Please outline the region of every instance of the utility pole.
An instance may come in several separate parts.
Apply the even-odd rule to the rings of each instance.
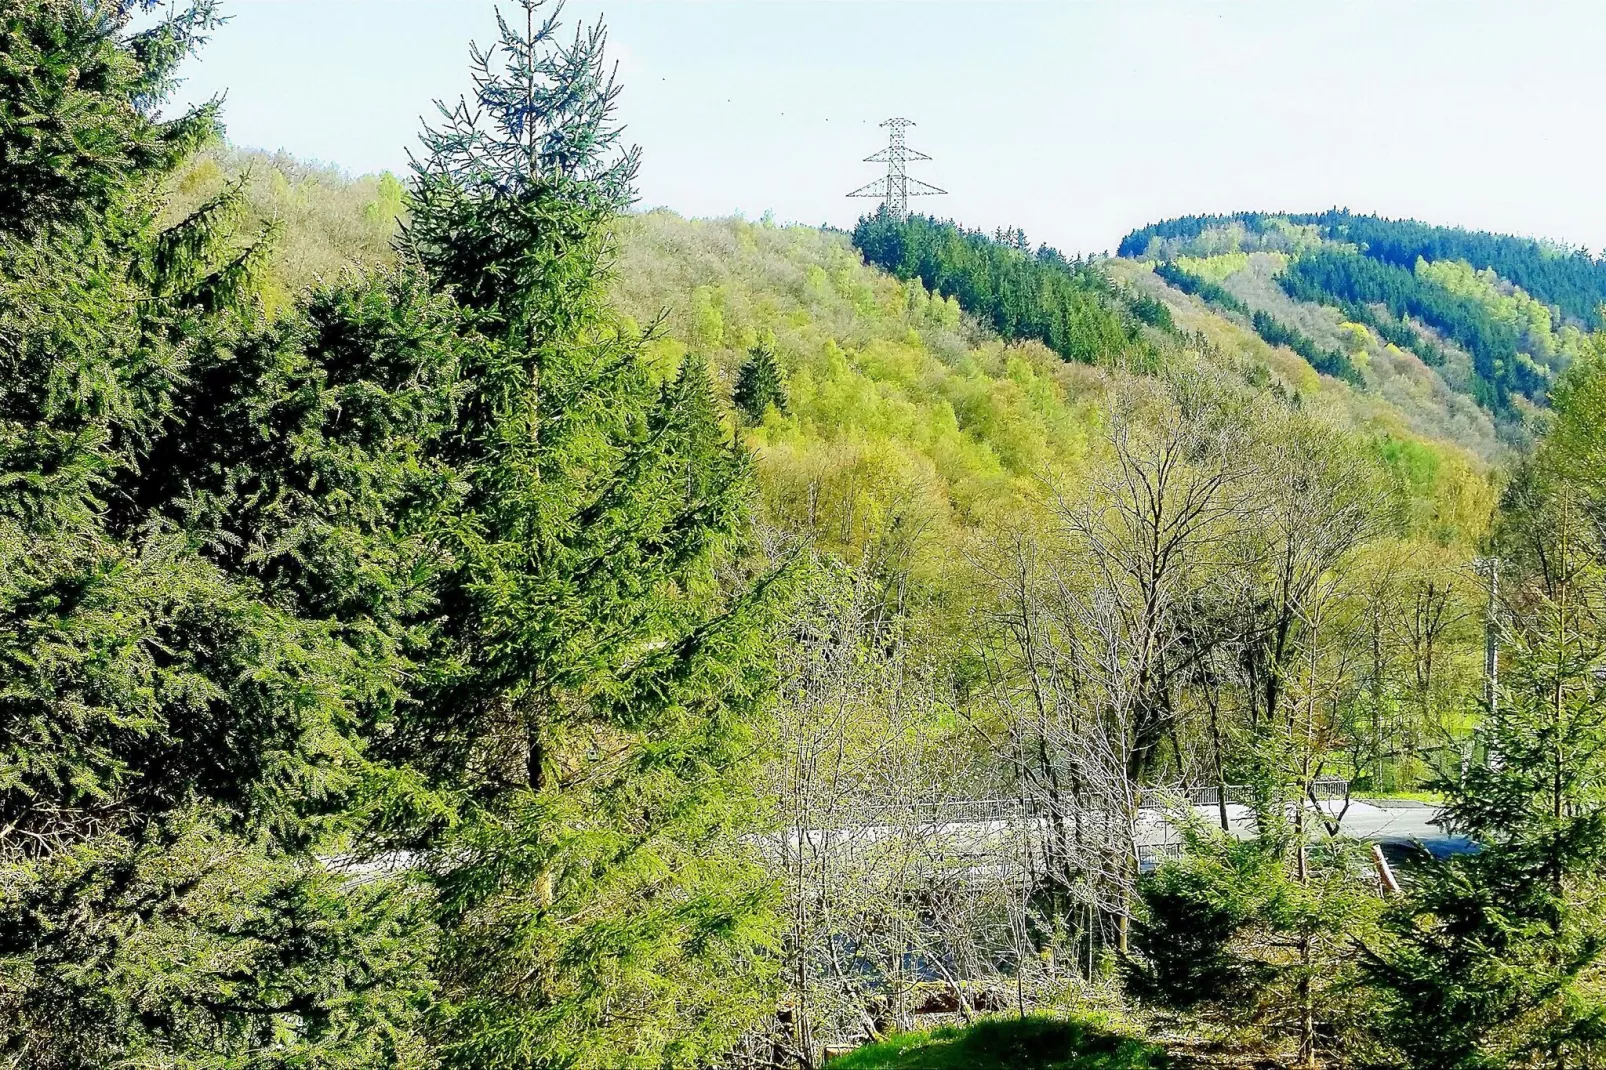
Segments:
[[[883,162],[887,164],[887,175],[849,193],[848,197],[881,199],[890,216],[899,220],[907,218],[909,196],[945,195],[947,191],[909,177],[906,166],[908,161],[931,160],[929,156],[907,147],[904,132],[906,127],[914,124],[912,120],[894,117],[882,122],[879,126],[891,128],[888,147],[866,158],[866,162]]]

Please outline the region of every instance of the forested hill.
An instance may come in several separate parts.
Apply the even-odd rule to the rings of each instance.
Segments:
[[[986,233],[916,216],[898,225],[868,217],[844,243],[848,252],[904,281],[918,281],[1006,341],[1039,343],[1068,362],[1154,370],[1198,337],[1220,352],[1211,364],[1260,368],[1264,388],[1338,407],[1356,420],[1376,421],[1430,441],[1452,441],[1490,459],[1527,436],[1527,420],[1544,402],[1558,374],[1587,343],[1588,316],[1574,315],[1602,285],[1603,267],[1589,258],[1520,239],[1333,213],[1315,215],[1192,216],[1157,224],[1129,234],[1117,258],[1086,260],[1032,244],[1017,230]],[[258,220],[280,222],[272,269],[263,278],[264,298],[275,307],[312,280],[385,259],[401,205],[401,182],[389,176],[351,178],[292,159],[222,151],[199,157],[176,178],[172,214],[192,211],[239,174]],[[690,297],[658,293],[677,308]],[[724,299],[705,284],[700,301]]]
[[[1319,764],[1377,790],[1409,790],[1461,759],[1482,654],[1478,582],[1465,563],[1488,536],[1495,486],[1481,453],[1496,450],[1492,418],[1406,352],[1398,361],[1259,275],[1271,253],[1176,261],[1220,291],[1184,292],[1141,260],[1066,258],[1008,234],[985,234],[930,220],[870,220],[855,233],[736,219],[693,220],[659,210],[610,220],[609,330],[640,346],[643,402],[699,384],[697,426],[740,438],[751,456],[758,545],[805,548],[818,563],[774,648],[772,763],[743,771],[767,805],[815,828],[863,821],[896,799],[1011,797],[1022,742],[1045,740],[1029,754],[1137,753],[1151,782],[1247,775],[1261,759],[1259,735],[1287,728],[1290,747],[1322,739]],[[196,159],[174,177],[173,213],[191,213],[242,172],[250,220],[281,219],[281,236],[260,280],[277,334],[262,383],[286,382],[298,413],[321,376],[345,392],[314,409],[336,423],[374,404],[346,379],[365,346],[432,338],[434,304],[399,317],[383,295],[406,280],[382,270],[401,209],[393,179],[355,179],[285,160],[220,153]],[[1208,508],[1172,531],[1188,562],[1156,625],[1172,636],[1289,634],[1287,648],[1215,646],[1208,677],[1189,675],[1187,643],[1167,642],[1155,678],[1176,691],[1145,702],[1187,712],[1161,735],[1110,716],[1111,736],[1086,745],[1066,728],[1035,729],[1026,681],[1091,679],[1106,694],[1126,686],[1127,631],[1109,632],[1121,656],[1103,660],[1092,628],[1145,600],[1123,577],[1156,529],[1120,527],[1161,473],[1164,510],[1208,494]],[[826,896],[785,876],[784,997],[823,1039],[853,1026],[866,984],[895,984],[908,956],[903,945],[866,946],[845,974],[812,967],[840,938],[839,917],[865,932],[890,932],[925,877],[890,866],[834,875]],[[645,969],[690,981],[693,1000],[648,1000],[657,1032],[594,1026],[605,1014],[571,1000],[542,1020],[541,1044],[592,1070],[714,1022],[707,1051],[763,1024],[775,1001],[722,958],[712,969],[670,940]],[[492,1013],[552,999],[523,985],[526,957],[491,945],[496,928],[467,946],[452,982]],[[572,917],[600,901],[609,933],[652,932],[658,893],[627,882],[617,898],[566,876],[555,890]],[[936,962],[1038,961],[1038,951],[994,947],[1000,928],[989,906],[942,935]],[[1106,892],[1075,887],[1060,963],[1115,950]],[[754,871],[723,841],[696,850],[715,867],[673,869],[677,881],[748,881]],[[1261,657],[1280,658],[1292,713],[1250,718],[1260,694]],[[1013,620],[1042,624],[1073,663],[1035,662]],[[592,929],[562,919],[529,938],[578,957]],[[620,733],[564,739],[574,769]],[[294,348],[356,339],[307,370]],[[1325,977],[1350,978],[1338,951],[1322,959]],[[1230,718],[1218,736],[1202,717],[1218,707]],[[770,920],[742,917],[744,931],[769,932]],[[1352,374],[1323,374],[1328,352]],[[597,970],[609,999],[623,983]],[[1256,919],[1281,947],[1287,934]],[[621,432],[650,426],[651,409]],[[751,805],[733,790],[719,805]],[[251,375],[207,380],[249,386]],[[1334,719],[1307,735],[1312,716]],[[1050,708],[1073,710],[1068,691]]]
[[[967,434],[1020,478],[1029,478],[1046,455],[1077,456],[1076,437],[1041,439],[1041,429],[1085,422],[1010,409],[1028,366],[1078,395],[1092,389],[1116,366],[1150,374],[1195,362],[1253,392],[1263,392],[1370,434],[1493,458],[1503,450],[1494,414],[1476,402],[1470,358],[1429,332],[1294,299],[1275,279],[1289,257],[1280,251],[1177,254],[1171,260],[1083,259],[1031,244],[1019,230],[986,233],[916,216],[901,225],[870,216],[852,234],[724,220],[699,222],[651,212],[621,228],[616,286],[622,305],[642,324],[669,308],[667,345],[703,351],[730,385],[752,341],[767,331],[779,339],[781,362],[814,384],[833,363],[814,366],[829,342],[844,354],[857,386],[887,398],[892,370],[877,346],[908,344],[913,329],[934,370],[896,388],[918,411],[952,406]],[[275,306],[309,283],[390,258],[389,244],[401,207],[401,184],[390,176],[349,177],[283,156],[220,150],[198,157],[175,179],[171,214],[190,212],[239,175],[256,221],[280,220],[280,235],[261,287]],[[955,397],[954,340],[980,328],[984,335],[969,342],[968,376],[994,369]],[[807,424],[817,430],[846,417],[835,411]],[[1200,231],[1194,242],[1220,241],[1217,232]],[[1567,327],[1560,335],[1573,347],[1577,332]],[[1239,226],[1234,247],[1248,245]],[[1377,328],[1357,327],[1357,315]]]
[[[1526,238],[1335,211],[1285,214],[1254,212],[1180,217],[1134,230],[1119,245],[1120,256],[1150,263],[1162,279],[1227,313],[1250,319],[1264,337],[1285,337],[1302,319],[1314,334],[1339,341],[1347,333],[1357,347],[1372,339],[1396,360],[1408,352],[1511,430],[1546,399],[1557,376],[1578,354],[1586,332],[1600,326],[1606,294],[1606,263],[1584,251]]]
[[[1215,301],[1202,301],[1167,283],[1143,262],[1124,259],[1085,260],[1029,247],[1019,232],[986,234],[916,217],[900,225],[869,218],[854,234],[728,219],[700,221],[656,211],[629,217],[619,225],[612,299],[629,324],[644,326],[668,311],[649,350],[666,369],[694,352],[707,358],[721,390],[734,397],[751,350],[770,345],[787,403],[747,432],[759,450],[759,483],[768,516],[855,560],[868,557],[896,576],[902,599],[930,602],[939,616],[960,611],[951,564],[979,519],[1018,512],[1045,475],[1083,466],[1104,421],[1108,390],[1120,381],[1202,373],[1223,388],[1351,435],[1398,494],[1395,510],[1428,539],[1456,541],[1481,524],[1483,460],[1501,452],[1493,418],[1414,356],[1372,341],[1370,352],[1321,310],[1294,302],[1241,253],[1211,262],[1180,260],[1207,274],[1240,261],[1245,269],[1221,281]],[[394,178],[351,178],[284,157],[220,151],[197,158],[175,179],[174,213],[190,211],[240,174],[254,218],[282,220],[282,235],[261,283],[270,302],[388,257],[400,203]]]
[[[1181,216],[1134,230],[1121,241],[1118,255],[1135,258],[1164,257],[1167,242],[1185,243],[1215,231],[1228,231],[1237,223],[1246,238],[1260,239],[1266,249],[1284,247],[1289,227],[1312,227],[1325,240],[1354,244],[1364,256],[1400,267],[1413,268],[1418,259],[1463,261],[1478,270],[1490,269],[1536,297],[1559,308],[1565,316],[1593,327],[1601,325],[1601,304],[1606,301],[1606,262],[1585,251],[1530,238],[1353,213],[1343,208],[1324,212],[1280,214],[1257,212]]]

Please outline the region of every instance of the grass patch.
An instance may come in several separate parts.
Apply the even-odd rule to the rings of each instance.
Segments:
[[[931,1030],[906,1033],[861,1048],[828,1064],[832,1070],[1164,1070],[1170,1065],[1162,1048],[1110,1030],[1091,1020],[1031,1016],[1024,1019],[988,1019],[967,1027],[947,1026]]]

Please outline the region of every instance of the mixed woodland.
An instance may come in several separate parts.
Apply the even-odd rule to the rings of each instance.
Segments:
[[[1584,252],[1508,237],[1337,212],[1187,217],[1133,231],[1114,258],[1069,257],[1022,234],[878,212],[848,231],[634,209],[641,154],[622,137],[602,26],[564,26],[558,6],[514,2],[493,43],[468,53],[477,91],[425,123],[409,175],[363,176],[225,144],[222,103],[169,107],[176,68],[224,28],[212,3],[162,8],[126,0],[0,0],[0,1067],[30,1068],[770,1068],[1338,1066],[1459,1070],[1606,1066],[1606,335],[1606,266]],[[1341,822],[1351,798],[1432,806],[1467,850],[1413,854],[1394,873]]]

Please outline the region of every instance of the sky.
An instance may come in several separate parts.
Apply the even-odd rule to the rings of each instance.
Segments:
[[[1336,207],[1541,237],[1606,250],[1606,5],[1597,0],[1043,0],[1039,2],[797,2],[793,0],[570,0],[566,22],[605,20],[624,88],[619,115],[642,152],[641,207],[666,206],[688,216],[773,213],[778,221],[849,226],[872,202],[844,197],[882,172],[863,158],[886,144],[880,121],[895,114],[914,120],[908,143],[934,158],[909,172],[950,192],[912,206],[975,227],[1017,226],[1068,253],[1111,252],[1129,229],[1177,214],[1242,210],[1310,211]],[[477,0],[223,0],[230,21],[186,68],[177,104],[223,92],[229,139],[241,146],[283,150],[357,173],[404,169],[424,116],[468,90],[468,43],[494,40],[494,4]]]

